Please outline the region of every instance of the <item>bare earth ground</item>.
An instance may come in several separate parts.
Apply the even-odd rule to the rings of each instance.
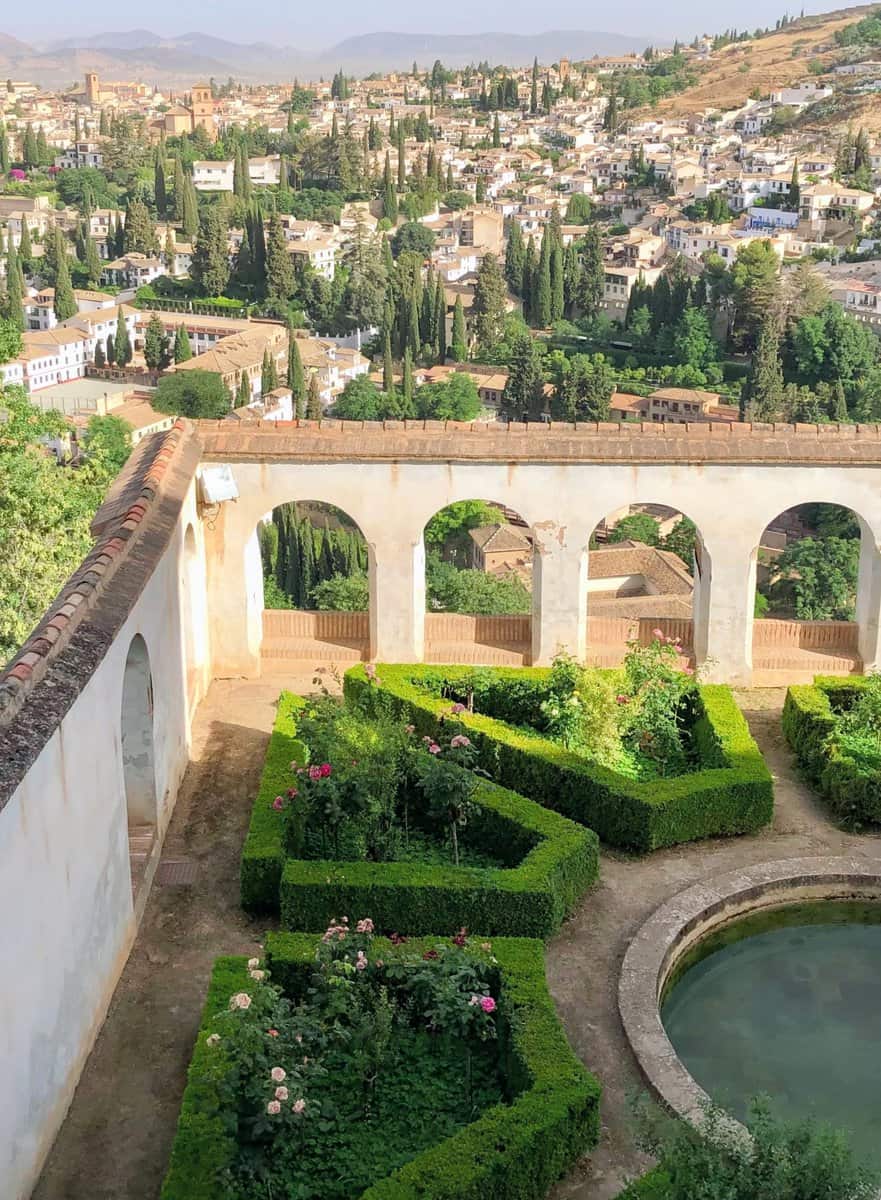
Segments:
[[[196,718],[193,754],[165,845],[163,859],[191,859],[199,866],[195,886],[154,886],[132,954],[33,1200],[156,1200],[166,1167],[212,959],[223,953],[256,953],[266,922],[251,922],[238,908],[238,860],[281,682],[306,691],[308,679],[214,683]],[[706,842],[661,852],[640,860],[604,853],[601,882],[549,945],[548,981],[574,1048],[604,1083],[603,1132],[600,1147],[553,1190],[553,1200],[608,1200],[645,1165],[634,1147],[626,1100],[640,1088],[636,1068],[619,1023],[616,1004],[617,975],[630,936],[657,905],[699,879],[750,864],[796,856],[849,853],[876,859],[881,855],[881,836],[850,836],[836,829],[799,779],[779,730],[783,689],[741,692],[737,696],[777,783],[774,827],[759,836]]]

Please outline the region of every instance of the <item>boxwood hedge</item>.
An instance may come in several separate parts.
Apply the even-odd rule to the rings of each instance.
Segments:
[[[304,703],[302,699],[284,690],[279,697],[276,718],[267,749],[261,781],[251,815],[249,829],[243,848],[240,871],[241,903],[246,910],[253,912],[276,912],[283,865],[282,824],[272,805],[274,798],[291,786],[290,762],[304,762],[304,748],[296,737],[296,718]]]
[[[593,829],[607,844],[640,852],[711,836],[752,832],[770,822],[773,805],[773,780],[728,687],[701,685],[694,718],[694,740],[705,767],[683,776],[639,782],[592,762],[537,733],[511,723],[534,709],[536,697],[549,672],[541,668],[493,668],[480,671],[482,694],[498,718],[466,711],[452,716],[450,700],[439,695],[440,687],[473,676],[472,668],[377,664],[372,678],[361,665],[346,672],[344,694],[375,712],[382,711],[415,726],[418,735],[438,736],[441,724],[446,734],[465,733],[477,748],[480,766],[495,780]]]
[[[500,1050],[511,1102],[486,1110],[471,1125],[422,1153],[399,1170],[364,1191],[359,1200],[539,1200],[578,1157],[598,1142],[600,1085],[575,1056],[567,1042],[546,985],[541,941],[499,938],[492,943],[498,974],[494,984],[500,1003]],[[236,1153],[235,1134],[226,1120],[222,1101],[224,1065],[222,1051],[205,1047],[213,1016],[226,1006],[230,995],[246,986],[246,958],[223,958],[216,961],[191,1063],[169,1169],[160,1200],[224,1200],[224,1174]],[[318,938],[304,934],[268,934],[265,955],[274,979],[292,998],[302,995],[312,968]],[[432,948],[433,939],[408,943],[407,953]],[[380,940],[384,957],[403,952]]]
[[[834,736],[838,728],[837,712],[848,707],[865,687],[868,681],[865,677],[817,677],[812,685],[791,686],[787,691],[782,720],[784,734],[805,774],[818,788],[837,816],[850,825],[881,822],[881,772],[853,756]]]
[[[284,857],[282,817],[272,808],[273,799],[291,785],[290,762],[303,760],[305,749],[295,736],[296,717],[305,701],[283,692],[242,857],[241,890],[243,906],[252,911],[280,911],[283,928],[319,932],[342,912],[369,911],[378,931],[419,934],[465,926],[486,935],[550,937],[598,875],[599,841],[592,831],[490,782],[480,781],[474,797],[479,807],[469,835],[512,866],[493,869],[448,866],[403,862],[351,862],[309,861]]]
[[[477,837],[484,846],[508,847],[520,861],[510,867],[489,869],[397,862],[334,862],[287,859],[282,873],[280,895],[282,927],[319,932],[339,913],[369,912],[378,930],[418,934],[463,927],[489,935],[514,935],[545,938],[553,934],[587,888],[596,881],[599,866],[598,839],[593,832],[514,793],[487,782],[480,782],[474,796],[480,810],[469,826],[469,837]]]

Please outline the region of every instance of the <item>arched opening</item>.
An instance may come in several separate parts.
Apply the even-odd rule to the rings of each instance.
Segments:
[[[131,641],[124,671],[121,710],[121,745],[126,803],[132,886],[135,891],[143,877],[156,835],[157,813],[154,742],[154,708],[153,687],[148,650],[143,637],[138,634]]]
[[[257,533],[263,582],[263,637],[261,655],[263,673],[283,673],[292,661],[341,666],[369,658],[370,556],[367,540],[357,523],[338,507],[320,501],[300,500],[279,505],[259,524]]]
[[[521,515],[497,502],[479,499],[454,502],[434,514],[425,526],[423,536],[425,555],[425,661],[478,663],[485,665],[522,665],[530,660],[535,541],[532,529]]]
[[[860,627],[857,610],[863,552],[875,550],[874,540],[860,517],[849,508],[829,503],[802,503],[779,514],[764,530],[752,555],[753,591],[752,665],[757,682],[771,682],[778,672],[791,680],[793,674],[848,673],[861,670]]]
[[[615,666],[620,663],[631,640],[650,645],[657,629],[681,643],[683,664],[692,665],[699,650],[709,597],[710,562],[697,526],[686,514],[667,505],[652,503],[629,504],[608,514],[595,528],[589,542],[587,590],[588,615],[587,636],[587,661],[596,666]]]

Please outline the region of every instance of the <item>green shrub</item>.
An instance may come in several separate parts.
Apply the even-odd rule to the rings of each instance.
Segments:
[[[580,1155],[595,1145],[599,1136],[600,1084],[584,1067],[568,1045],[546,985],[542,944],[531,939],[499,939],[492,944],[497,964],[500,1007],[500,1050],[511,1097],[509,1105],[492,1107],[459,1133],[422,1153],[405,1166],[363,1192],[359,1200],[539,1200]],[[168,1173],[160,1200],[225,1200],[224,1174],[236,1151],[234,1132],[224,1123],[223,1094],[224,1055],[205,1046],[212,1018],[246,982],[246,959],[217,959],[192,1060]],[[293,999],[303,996],[312,972],[318,938],[302,934],[268,934],[265,955],[274,980]],[[383,948],[387,957],[397,953],[390,944]],[[432,949],[434,939],[427,939],[423,948]],[[408,943],[408,952],[420,946]]]
[[[375,713],[387,713],[416,727],[417,734],[438,737],[441,724],[446,734],[466,733],[477,749],[479,764],[499,785],[514,787],[521,793],[593,829],[608,844],[640,852],[710,836],[752,832],[766,824],[772,816],[773,788],[771,776],[728,687],[701,685],[694,703],[694,741],[704,765],[700,770],[680,776],[639,782],[589,761],[545,737],[514,725],[528,724],[539,710],[548,676],[547,668],[470,669],[378,664],[373,682],[363,667],[352,668],[345,676],[344,695]],[[475,708],[494,708],[499,718],[467,711],[451,715],[449,698],[466,690],[473,692]]]
[[[788,690],[784,706],[782,724],[784,734],[805,774],[825,798],[833,811],[844,823],[852,827],[881,822],[881,769],[871,753],[871,737],[860,736],[846,717],[858,705],[857,712],[868,707],[877,685],[868,677],[825,677],[817,676],[813,685],[792,686]]]
[[[340,913],[369,912],[379,931],[421,934],[464,926],[486,935],[518,935],[545,938],[555,932],[587,888],[597,880],[599,863],[597,835],[519,795],[482,781],[474,795],[479,811],[470,835],[483,846],[507,847],[518,864],[504,870],[398,862],[334,862],[287,859],[279,888],[282,927],[319,932]]]
[[[669,1191],[670,1181],[669,1175],[658,1166],[633,1182],[619,1194],[617,1200],[666,1200]]]
[[[295,735],[297,714],[303,707],[303,700],[289,692],[282,692],[279,698],[276,718],[268,746],[260,786],[252,811],[248,834],[243,847],[240,879],[242,907],[251,912],[276,911],[283,864],[283,823],[272,807],[273,800],[291,786],[290,762],[304,762],[304,748]]]
[[[550,937],[599,875],[599,841],[592,831],[488,781],[481,780],[474,794],[476,811],[469,828],[468,841],[507,865],[498,869],[400,862],[306,860],[285,854],[285,821],[272,802],[292,785],[291,761],[306,762],[306,747],[295,736],[297,718],[306,701],[285,691],[281,696],[241,862],[241,895],[243,907],[252,912],[280,911],[284,928],[318,932],[342,912],[369,911],[379,931],[421,934],[464,926],[486,935]],[[358,722],[344,713],[333,728],[349,751],[360,736],[362,756],[370,751]],[[333,758],[331,745],[325,739],[314,747],[319,758]],[[322,728],[319,722],[305,721],[318,739]]]

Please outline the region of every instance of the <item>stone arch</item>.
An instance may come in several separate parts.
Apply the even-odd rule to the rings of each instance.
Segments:
[[[374,552],[358,522],[342,507],[323,500],[299,498],[281,503],[262,516],[246,548],[246,577],[258,598],[262,616],[261,665],[263,673],[284,669],[293,658],[342,667],[369,657],[372,577],[374,572]]]
[[[712,573],[712,561],[698,521],[678,505],[633,499],[608,512],[595,526],[589,540],[586,589],[588,662],[601,666],[617,666],[626,651],[626,643],[634,638],[648,644],[657,630],[682,642],[684,661],[701,660],[704,655]]]
[[[814,499],[798,501],[775,514],[755,537],[749,564],[749,624],[748,655],[757,682],[772,683],[781,672],[789,679],[803,675],[806,682],[818,673],[850,673],[877,662],[878,629],[878,599],[881,594],[881,561],[877,539],[867,520],[848,501]],[[820,579],[818,587],[801,587],[799,573],[781,572],[777,564],[800,543],[809,538],[818,543],[833,538],[825,554],[820,554],[818,565],[835,560],[845,574],[853,569],[853,594],[836,594]]]
[[[146,643],[140,634],[136,634],[130,644],[123,674],[121,713],[121,742],[127,814],[129,829],[148,828],[155,830],[158,815],[155,770],[154,727],[154,696],[149,654]]]
[[[204,563],[200,555],[194,525],[189,523],[184,534],[181,587],[182,585],[181,607],[183,623],[183,650],[188,702],[192,704],[196,689],[199,672],[206,658],[206,631],[204,627],[204,610],[205,576]]]
[[[424,660],[438,662],[471,661],[485,665],[521,665],[532,658],[532,626],[537,605],[534,567],[539,558],[534,530],[519,512],[490,496],[473,495],[447,502],[427,517],[414,558],[414,592],[417,623],[423,623]]]

